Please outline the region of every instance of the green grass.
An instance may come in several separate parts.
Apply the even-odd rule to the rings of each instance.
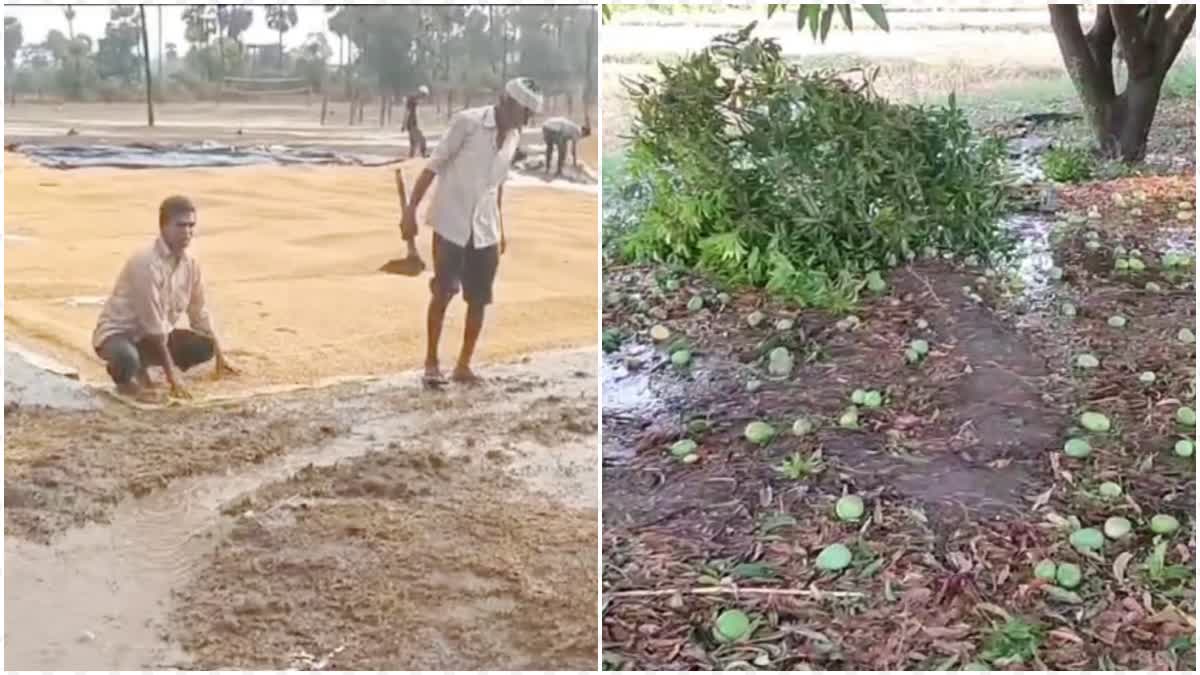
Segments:
[[[1164,97],[1176,98],[1195,99],[1196,95],[1196,61],[1192,58],[1179,58],[1168,73],[1163,88]]]
[[[602,177],[606,190],[615,188],[625,171],[625,166],[627,162],[624,152],[615,152],[613,153],[606,153],[601,164],[601,171]]]
[[[1003,666],[1028,663],[1033,660],[1044,639],[1045,628],[1036,623],[1030,623],[1018,617],[1008,618],[1005,624],[995,627],[985,641],[981,659],[995,666]]]
[[[1054,181],[1068,183],[1078,183],[1089,179],[1095,174],[1095,163],[1091,153],[1086,147],[1069,145],[1050,149],[1042,158],[1042,165],[1047,177]]]
[[[820,473],[824,470],[825,466],[818,452],[807,456],[798,453],[794,453],[785,459],[783,463],[775,467],[777,473],[791,480],[802,480]]]

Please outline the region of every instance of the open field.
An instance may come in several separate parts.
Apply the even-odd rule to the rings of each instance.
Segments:
[[[914,103],[943,103],[952,91],[980,120],[993,121],[1025,112],[1066,109],[1075,106],[1074,90],[1065,73],[1044,5],[1024,11],[988,12],[900,12],[891,17],[891,33],[875,30],[866,16],[856,12],[853,35],[836,25],[825,44],[813,40],[808,32],[796,32],[793,12],[766,22],[764,10],[726,12],[710,15],[665,17],[652,12],[621,14],[605,27],[601,96],[605,115],[604,143],[610,157],[614,148],[625,144],[620,138],[628,133],[632,114],[620,80],[653,73],[655,59],[669,60],[707,45],[713,37],[738,29],[753,20],[763,26],[759,33],[779,40],[786,55],[806,69],[880,68],[874,89],[888,98]],[[1195,38],[1186,44],[1172,71],[1168,87],[1187,99],[1195,97]]]

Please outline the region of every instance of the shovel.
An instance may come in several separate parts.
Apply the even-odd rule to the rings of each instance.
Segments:
[[[407,276],[419,276],[426,266],[415,247],[415,237],[408,237],[404,239],[406,247],[406,257],[390,260],[378,269],[386,273]],[[396,186],[400,202],[402,217],[407,208],[407,197],[402,170],[396,168],[395,173]]]

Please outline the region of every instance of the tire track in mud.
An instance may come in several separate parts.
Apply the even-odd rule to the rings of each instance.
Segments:
[[[6,540],[6,666],[24,669],[137,669],[145,667],[196,667],[193,659],[227,668],[244,662],[218,623],[205,623],[203,607],[214,593],[194,593],[215,582],[223,592],[253,599],[255,591],[286,611],[265,625],[287,637],[293,623],[320,616],[309,607],[278,603],[250,570],[239,568],[230,576],[222,561],[241,557],[247,526],[291,513],[289,490],[316,479],[336,503],[311,502],[304,512],[340,524],[333,529],[295,530],[297,548],[275,551],[315,556],[310,566],[301,558],[289,562],[311,581],[331,572],[325,583],[346,584],[341,564],[321,566],[317,542],[360,562],[354,548],[404,544],[395,534],[414,523],[397,517],[405,499],[448,500],[437,506],[421,505],[417,513],[443,513],[429,524],[468,526],[451,518],[458,498],[465,511],[490,520],[493,533],[509,513],[528,536],[532,559],[509,559],[509,579],[520,586],[508,595],[514,603],[537,603],[530,616],[556,617],[563,635],[561,660],[575,664],[584,645],[595,658],[595,612],[578,614],[584,624],[570,626],[555,603],[584,587],[595,601],[595,352],[543,353],[523,363],[496,368],[488,387],[425,394],[407,378],[342,388],[308,401],[346,430],[318,442],[284,449],[251,465],[207,467],[208,473],[175,480],[141,498],[119,500],[104,524],[96,522],[64,531],[48,545],[10,536]],[[286,651],[256,650],[262,661],[281,668],[305,665],[293,651],[316,648],[307,642],[288,649],[245,625],[236,634]],[[522,654],[552,654],[536,634],[537,622],[510,626],[510,662],[518,665]],[[388,481],[387,465],[408,466],[414,456],[434,475],[427,492]],[[391,584],[370,565],[357,569],[364,599],[388,597],[387,592],[372,594],[372,584]],[[370,656],[349,649],[338,665],[390,657],[379,640],[364,641],[377,648]],[[508,539],[482,538],[461,557],[489,560],[488,542],[501,547]],[[443,622],[447,644],[474,639],[470,631],[454,633],[455,624]],[[451,578],[440,583],[443,604],[456,587]],[[456,560],[454,550],[440,552],[442,562]],[[71,455],[50,454],[45,461],[50,465]],[[307,627],[355,625],[325,621]],[[80,478],[80,490],[96,489]]]

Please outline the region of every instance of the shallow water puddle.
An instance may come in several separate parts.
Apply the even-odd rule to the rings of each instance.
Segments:
[[[1054,273],[1056,267],[1050,240],[1054,222],[1044,217],[1030,214],[1017,214],[1004,221],[1004,227],[1018,237],[1018,242],[1011,268],[1022,282],[1022,288],[1019,298],[1025,304],[1036,306],[1045,306],[1055,298],[1054,284],[1057,280]]]
[[[629,367],[634,363],[643,364],[647,361],[646,356],[652,353],[654,349],[639,345],[628,345],[615,354],[605,354],[601,366],[602,400],[604,433],[602,437],[602,455],[605,465],[628,462],[637,452],[635,437],[658,416],[665,411],[665,402],[651,389],[652,373],[645,364],[634,368]]]
[[[50,547],[6,537],[5,546],[6,666],[26,670],[97,669],[136,670],[147,666],[174,667],[184,664],[184,654],[164,640],[164,625],[170,591],[190,575],[219,541],[224,523],[219,511],[225,503],[266,483],[281,480],[307,464],[326,465],[382,448],[368,439],[388,433],[399,434],[425,422],[428,412],[418,412],[367,423],[329,444],[304,449],[251,469],[180,482],[142,499],[128,499],[117,508],[109,525],[94,524],[68,531]]]
[[[630,358],[639,360],[652,350],[645,347],[627,348],[616,354],[605,355],[601,367],[602,389],[602,402],[605,412],[643,412],[652,411],[661,405],[660,399],[650,389],[651,374],[642,369],[629,369]]]

